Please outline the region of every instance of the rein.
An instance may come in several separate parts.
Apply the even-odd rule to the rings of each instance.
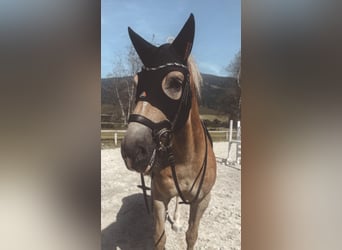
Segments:
[[[197,190],[195,197],[190,201],[186,200],[181,190],[180,189],[176,173],[175,166],[175,159],[173,154],[171,150],[168,152],[168,160],[171,166],[172,174],[179,197],[182,199],[182,203],[181,201],[180,204],[191,204],[197,200],[202,187],[206,171],[207,163],[207,137],[206,130],[204,126],[203,121],[202,124],[205,140],[205,154],[201,169],[200,170],[199,175],[202,171],[202,174],[198,189]],[[194,182],[192,186],[193,188],[198,177],[197,177]]]

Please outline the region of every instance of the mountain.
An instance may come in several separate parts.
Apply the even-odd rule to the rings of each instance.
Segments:
[[[236,109],[238,105],[239,101],[240,91],[237,84],[236,78],[228,77],[223,77],[206,74],[202,74],[203,82],[201,90],[201,95],[202,97],[199,105],[203,108],[208,108],[216,111],[217,114],[230,114],[234,117],[233,113],[237,113]]]
[[[200,112],[202,116],[209,115],[212,117],[220,116],[235,119],[239,117],[240,111],[238,107],[240,92],[236,79],[231,77],[223,77],[207,74],[201,74],[203,79],[203,83],[201,87]],[[102,114],[107,114],[107,120],[122,120],[122,114],[119,103],[115,86],[117,86],[118,93],[125,110],[127,110],[128,104],[128,90],[127,86],[132,87],[133,81],[133,77],[115,77],[113,78],[107,78],[101,79],[101,94]]]

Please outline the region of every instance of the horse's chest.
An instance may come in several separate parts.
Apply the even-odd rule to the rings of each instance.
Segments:
[[[162,170],[157,174],[153,177],[153,181],[157,190],[156,191],[163,194],[166,194],[171,197],[176,196],[178,193],[175,185],[175,181],[172,175],[172,171],[171,171],[170,167],[167,168]],[[192,179],[187,172],[188,171],[184,171],[177,169],[176,170],[177,180],[179,184],[181,191],[185,193],[191,189],[191,185]]]

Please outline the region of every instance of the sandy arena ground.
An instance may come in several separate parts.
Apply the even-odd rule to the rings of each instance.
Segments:
[[[152,216],[147,214],[142,193],[137,187],[140,183],[140,174],[127,170],[121,157],[119,148],[113,149],[101,149],[101,222],[102,250],[114,250],[118,249],[125,250],[137,249],[142,250],[148,250],[153,249],[153,227]],[[199,234],[195,249],[224,249],[237,250],[241,249],[241,174],[239,165],[235,165],[236,168],[229,167],[223,163],[219,163],[220,159],[227,157],[227,142],[218,142],[214,144],[214,150],[218,161],[217,166],[217,178],[216,183],[212,191],[212,198],[208,208],[202,218],[199,230]],[[166,250],[177,250],[186,249],[185,234],[187,229],[188,211],[188,205],[180,205],[182,229],[178,232],[174,232],[171,228],[170,223],[166,222],[166,233],[167,237]],[[170,214],[172,214],[175,200],[171,200],[169,207]],[[151,182],[146,178],[147,186]]]

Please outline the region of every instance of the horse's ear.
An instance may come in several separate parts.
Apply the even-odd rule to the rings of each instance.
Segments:
[[[128,27],[128,33],[133,45],[139,56],[144,65],[147,66],[149,65],[149,56],[157,49],[156,47],[145,40],[131,29],[132,28]]]
[[[186,61],[191,52],[192,47],[194,38],[195,27],[195,23],[193,14],[191,12],[190,16],[181,30],[173,42],[172,45],[177,52],[182,58],[185,62]]]

